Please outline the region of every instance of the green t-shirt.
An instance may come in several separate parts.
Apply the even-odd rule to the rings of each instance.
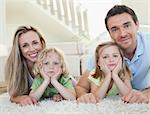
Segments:
[[[62,74],[58,80],[58,82],[64,86],[65,87],[69,89],[74,89],[71,79],[69,75],[64,75],[66,76],[63,75]],[[49,98],[59,93],[57,89],[56,89],[51,85],[52,86],[48,86],[42,96],[42,100],[44,98]],[[37,89],[43,82],[45,80],[40,76],[36,76],[38,77],[34,78],[31,88],[33,91]]]
[[[113,82],[113,84],[112,88],[108,91],[107,96],[114,96],[119,94],[119,92],[115,84]],[[95,85],[100,86],[101,82],[100,78],[96,78],[98,79],[92,77],[91,75],[88,77],[89,81],[93,82]]]

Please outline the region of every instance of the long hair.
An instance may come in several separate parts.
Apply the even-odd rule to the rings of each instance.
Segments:
[[[47,48],[49,49],[45,49],[40,52],[36,61],[34,65],[33,72],[35,75],[42,75],[40,73],[40,69],[41,69],[43,65],[42,65],[44,60],[48,55],[50,53],[56,53],[59,57],[62,70],[62,75],[66,75],[65,76],[68,74],[68,70],[66,66],[66,61],[65,63],[64,55],[59,49],[53,48]]]
[[[120,14],[125,13],[129,14],[132,18],[135,24],[138,22],[138,19],[134,11],[130,8],[124,5],[115,5],[114,7],[109,10],[105,18],[105,25],[107,30],[109,31],[108,27],[108,23],[107,23],[109,18],[116,15]]]
[[[11,96],[24,95],[29,93],[29,84],[28,79],[30,74],[29,72],[25,58],[23,56],[19,46],[19,39],[21,35],[28,32],[29,31],[33,31],[38,34],[39,37],[42,45],[42,48],[45,48],[45,41],[41,34],[34,28],[31,26],[20,26],[17,30],[14,35],[12,49],[11,47],[10,55],[8,57],[5,67],[5,76],[8,86],[8,91],[10,95]]]
[[[95,78],[100,78],[100,80],[103,80],[105,77],[103,71],[101,70],[99,65],[98,64],[99,59],[101,55],[100,56],[101,53],[99,52],[101,52],[106,48],[113,46],[116,46],[118,49],[121,56],[122,62],[122,67],[120,71],[119,70],[119,74],[118,74],[122,81],[123,80],[124,81],[126,79],[131,79],[131,73],[129,69],[125,63],[124,59],[123,58],[123,53],[121,49],[120,50],[120,46],[119,48],[115,42],[104,42],[106,43],[99,44],[96,49],[95,54],[95,59],[96,67],[95,65],[96,68],[94,74],[91,75]]]

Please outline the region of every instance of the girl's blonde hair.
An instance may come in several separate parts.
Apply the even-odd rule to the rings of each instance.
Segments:
[[[30,31],[34,31],[39,37],[42,45],[42,48],[45,48],[45,41],[41,34],[33,27],[31,26],[20,26],[15,33],[13,40],[13,44],[11,49],[10,54],[7,60],[5,67],[5,77],[8,84],[8,91],[11,97],[12,96],[24,95],[29,93],[29,77],[30,73],[28,68],[27,65],[26,60],[22,54],[22,53],[19,46],[19,39],[21,35]]]
[[[119,73],[120,74],[118,74],[122,81],[123,80],[124,81],[126,79],[131,79],[131,75],[132,75],[129,69],[125,63],[124,59],[122,58],[124,57],[123,54],[123,53],[120,47],[118,47],[118,45],[114,42],[104,42],[106,43],[99,44],[96,49],[95,54],[95,58],[96,68],[94,74],[92,76],[95,78],[99,78],[100,76],[100,80],[103,80],[104,78],[104,74],[101,69],[99,65],[98,66],[99,57],[101,56],[100,53],[101,55],[100,51],[101,52],[106,48],[110,47],[111,46],[116,46],[118,49],[122,59],[122,67]]]
[[[50,49],[45,49],[40,52],[36,61],[34,65],[33,72],[36,76],[37,75],[40,74],[40,70],[42,67],[43,62],[46,57],[47,57],[49,53],[56,53],[59,57],[61,65],[62,71],[62,75],[64,75],[68,74],[68,69],[67,71],[66,63],[64,59],[64,55],[59,49],[53,48],[48,48]]]

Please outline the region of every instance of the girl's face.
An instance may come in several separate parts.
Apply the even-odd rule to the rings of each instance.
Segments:
[[[42,50],[42,45],[39,37],[37,33],[33,31],[29,31],[27,32],[22,34],[19,39],[19,44],[21,52],[25,59],[29,62],[35,62],[37,58],[38,53]]]
[[[104,62],[111,71],[117,66],[118,62],[121,58],[120,53],[117,47],[115,46],[112,46],[108,47],[103,47],[105,48],[101,51],[99,51],[99,64],[99,66],[101,61],[100,60],[103,60]]]
[[[43,69],[46,75],[50,76],[50,77],[58,73],[61,69],[61,65],[60,58],[57,53],[49,53],[47,57],[43,60]]]

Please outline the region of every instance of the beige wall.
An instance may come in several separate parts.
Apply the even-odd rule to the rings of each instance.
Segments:
[[[146,25],[150,25],[150,1],[148,0],[122,0],[122,4],[128,5],[130,7],[134,10],[138,17],[140,24]]]

